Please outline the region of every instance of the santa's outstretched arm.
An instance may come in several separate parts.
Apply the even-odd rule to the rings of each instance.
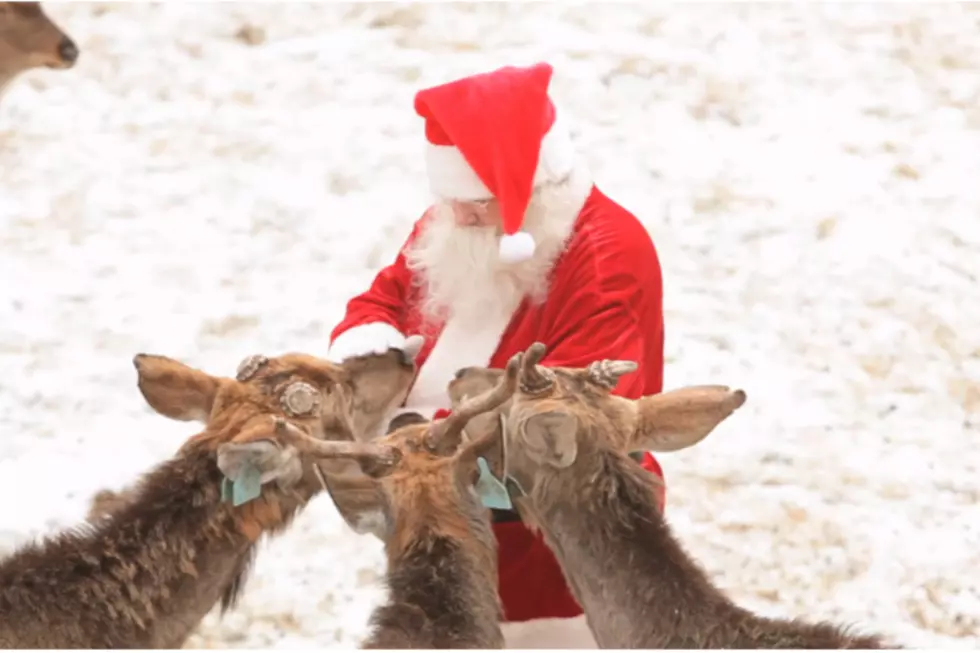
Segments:
[[[352,298],[347,304],[345,316],[331,333],[331,344],[327,356],[329,360],[339,363],[350,357],[371,354],[383,354],[390,348],[400,349],[404,346],[406,337],[403,324],[408,291],[412,282],[412,275],[406,263],[405,252],[413,242],[419,230],[420,220],[415,226],[393,262],[377,274],[368,290]]]

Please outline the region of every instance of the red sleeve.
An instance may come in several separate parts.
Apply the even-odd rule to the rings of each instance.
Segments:
[[[347,304],[344,318],[336,325],[331,334],[331,343],[343,333],[356,326],[381,322],[390,325],[399,331],[404,331],[403,320],[408,290],[411,284],[412,276],[405,259],[405,251],[414,241],[425,218],[424,215],[414,226],[409,236],[400,249],[394,261],[378,272],[368,290],[352,298]]]

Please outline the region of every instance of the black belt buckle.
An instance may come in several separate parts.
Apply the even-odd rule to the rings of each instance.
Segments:
[[[505,523],[520,522],[521,520],[517,512],[513,510],[509,510],[491,509],[491,519],[492,523]]]

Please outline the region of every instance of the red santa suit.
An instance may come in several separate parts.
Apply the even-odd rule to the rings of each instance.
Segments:
[[[564,248],[553,262],[544,300],[522,299],[508,310],[485,314],[476,329],[473,323],[459,324],[451,316],[434,325],[422,312],[425,284],[406,262],[406,254],[427,227],[431,210],[417,222],[394,262],[379,272],[368,290],[349,301],[344,319],[334,328],[329,356],[335,360],[401,346],[408,335],[423,334],[427,341],[416,359],[420,368],[404,408],[432,415],[451,407],[445,388],[458,369],[468,366],[504,367],[509,358],[538,340],[548,347],[542,365],[581,367],[601,358],[638,361],[639,370],[622,378],[614,392],[631,399],[662,391],[664,339],[661,270],[654,245],[638,219],[588,181],[576,216],[573,212]],[[508,67],[422,91],[416,97],[416,110],[426,121],[427,163],[431,187],[440,198],[468,199],[497,198],[502,216],[501,260],[517,262],[534,255],[535,241],[520,228],[533,190],[542,184],[562,182],[580,164],[547,92],[552,70],[547,63],[525,68]],[[566,648],[596,647],[581,610],[569,592],[557,562],[539,535],[532,534],[519,520],[493,524],[499,547],[499,591],[505,613],[504,634],[509,648],[559,647]],[[640,464],[662,478],[662,470],[648,452]]]

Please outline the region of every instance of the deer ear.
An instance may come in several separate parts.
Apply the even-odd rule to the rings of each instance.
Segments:
[[[579,422],[576,416],[568,412],[555,410],[551,410],[534,414],[521,421],[518,427],[518,433],[522,439],[524,452],[537,464],[546,464],[556,468],[565,468],[574,463],[577,456],[577,438],[579,427]]]
[[[150,407],[160,414],[175,420],[207,422],[222,381],[202,371],[165,356],[139,354],[134,357],[133,362],[138,374],[138,388]]]
[[[258,473],[261,486],[275,480],[281,489],[288,489],[299,482],[303,475],[302,463],[296,450],[291,447],[281,448],[270,440],[255,440],[246,442],[230,442],[219,445],[217,452],[217,465],[227,479],[237,479],[254,470]]]
[[[387,527],[383,490],[379,481],[368,477],[335,473],[321,472],[325,487],[339,513],[352,530],[359,534],[372,534],[385,541]]]
[[[707,385],[686,387],[642,398],[636,402],[638,416],[631,449],[664,452],[677,451],[697,444],[745,402],[746,396],[743,390],[733,390],[726,386],[714,386]]]

